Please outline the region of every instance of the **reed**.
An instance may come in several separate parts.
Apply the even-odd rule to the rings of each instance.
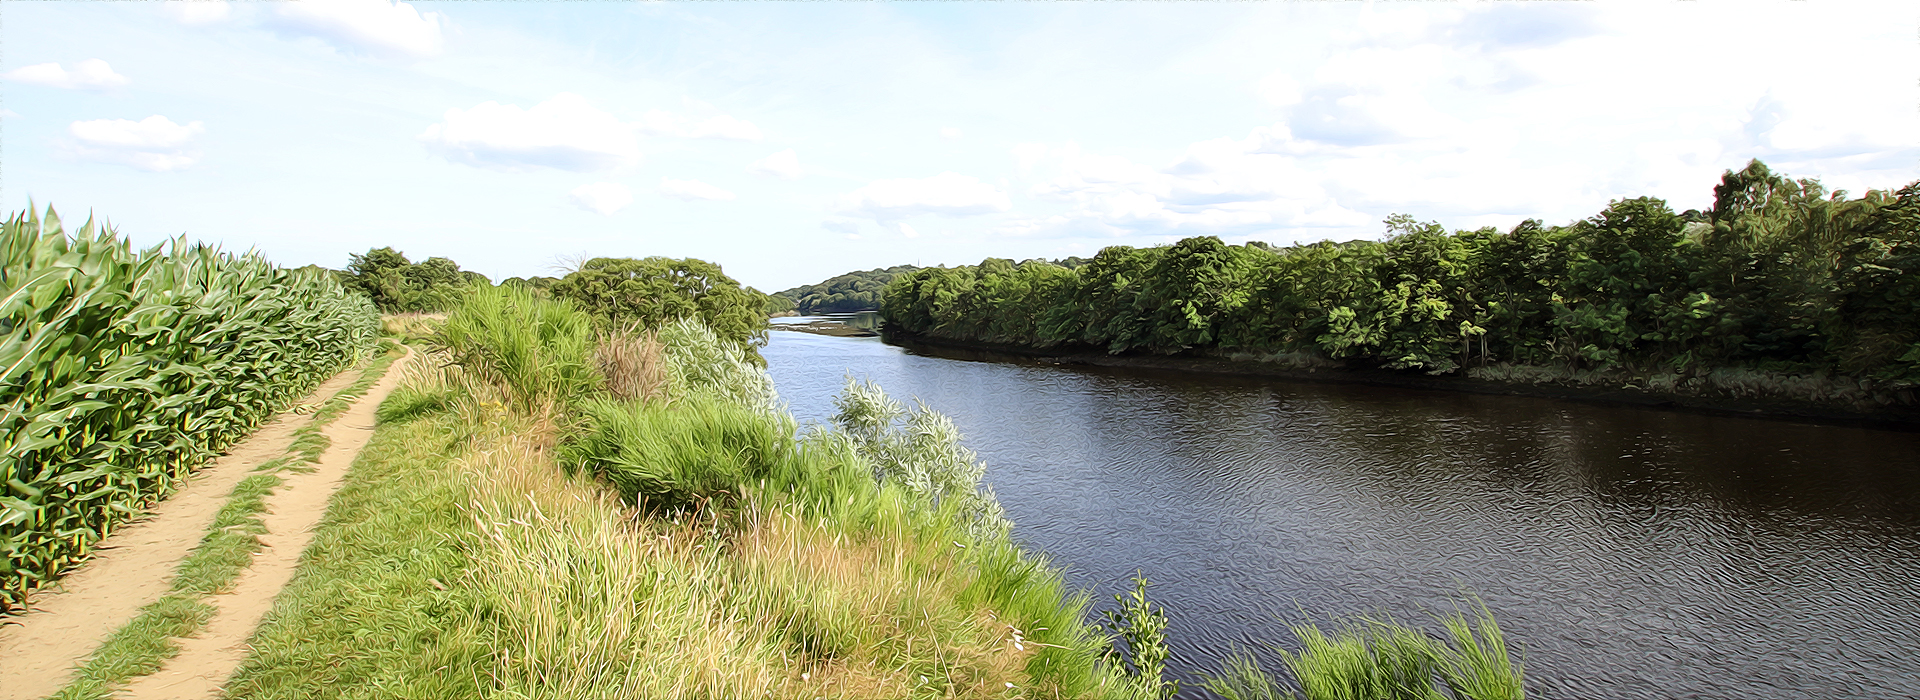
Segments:
[[[603,335],[595,346],[593,357],[595,365],[605,379],[607,391],[616,399],[624,401],[663,401],[668,398],[667,389],[669,380],[665,349],[654,333],[630,329],[625,332]]]
[[[1312,622],[1289,626],[1301,645],[1296,652],[1275,647],[1306,700],[1520,700],[1525,697],[1522,666],[1511,659],[1499,626],[1483,602],[1473,599],[1470,617],[1457,608],[1449,614],[1434,616],[1447,633],[1439,638],[1391,618],[1355,617],[1325,629]],[[1206,677],[1204,687],[1229,699],[1282,697],[1279,684],[1262,671],[1250,655],[1240,652],[1228,658],[1222,675]]]

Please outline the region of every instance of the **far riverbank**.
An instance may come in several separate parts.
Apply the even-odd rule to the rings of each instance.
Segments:
[[[1760,418],[1780,419],[1920,432],[1920,388],[1839,377],[1786,375],[1731,369],[1684,377],[1674,375],[1584,372],[1523,365],[1498,365],[1469,368],[1463,376],[1434,376],[1417,373],[1352,367],[1322,358],[1288,355],[1265,357],[1242,353],[1227,355],[1194,355],[1110,354],[1088,347],[1033,348],[995,343],[938,338],[887,328],[880,333],[886,343],[956,359],[1014,361],[1242,376],[1274,377],[1302,381],[1358,384],[1481,394],[1524,396]]]

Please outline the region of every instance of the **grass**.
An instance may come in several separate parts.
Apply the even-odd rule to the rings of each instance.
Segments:
[[[499,295],[471,300],[449,318],[448,362],[418,362],[378,411],[379,429],[339,492],[294,578],[251,643],[255,651],[226,689],[230,698],[1060,698],[1151,698],[1167,687],[1130,676],[1089,620],[1089,595],[1067,591],[1059,571],[1011,543],[990,491],[978,489],[979,465],[937,413],[907,412],[870,387],[853,386],[841,401],[846,425],[798,437],[763,371],[698,325],[672,323],[655,336],[602,336],[600,349],[580,347],[571,310]],[[1506,652],[1489,615],[1451,647],[1418,634],[1352,628],[1368,666],[1349,673],[1355,645],[1337,634],[1287,659],[1306,679],[1368,673],[1410,687],[1418,680],[1497,689]],[[1246,689],[1276,688],[1250,661],[1236,677]]]
[[[432,338],[447,318],[447,313],[406,312],[406,313],[382,315],[382,334],[400,339],[404,342],[424,341]]]
[[[483,654],[484,646],[473,641],[474,624],[487,616],[471,602],[471,588],[459,585],[467,571],[469,519],[463,511],[468,492],[453,462],[469,439],[467,424],[453,413],[439,412],[414,416],[405,422],[384,422],[362,453],[332,502],[296,573],[250,642],[254,650],[225,689],[230,698],[477,698],[486,679],[482,659],[462,658],[463,654]]]
[[[1471,617],[1459,610],[1435,617],[1446,632],[1437,637],[1390,618],[1354,617],[1326,631],[1311,621],[1290,627],[1301,644],[1298,652],[1276,648],[1303,695],[1285,691],[1249,654],[1237,653],[1227,659],[1222,675],[1207,677],[1204,687],[1228,700],[1268,700],[1303,697],[1308,700],[1518,700],[1525,698],[1523,668],[1511,659],[1497,623],[1484,603],[1474,600]]]
[[[1085,624],[1087,597],[1068,593],[1057,572],[999,539],[971,540],[959,501],[935,508],[906,490],[874,480],[875,469],[850,448],[795,441],[790,418],[758,409],[768,395],[735,375],[748,366],[730,361],[722,367],[672,373],[674,401],[591,399],[529,401],[513,373],[415,365],[380,410],[381,425],[328,512],[298,572],[253,640],[255,650],[227,689],[232,698],[462,697],[521,698],[743,697],[940,698],[1105,697],[1121,682],[1099,660],[1104,644]],[[656,479],[684,497],[672,508],[638,506],[639,488],[623,488],[618,469],[562,469],[556,455],[568,450],[601,458],[641,449],[626,461],[644,470],[674,454],[710,457],[714,446],[745,452],[739,469],[701,472],[690,456],[674,473],[702,487]],[[628,419],[646,428],[584,448],[569,442]],[[567,412],[566,406],[600,406],[608,414],[587,421]],[[727,355],[725,349],[695,348],[684,357]]]
[[[205,627],[217,610],[203,598],[227,590],[251,563],[265,529],[258,516],[265,510],[267,497],[284,482],[277,472],[287,469],[298,469],[317,461],[329,442],[320,430],[343,414],[352,402],[362,397],[399,356],[390,351],[379,356],[362,369],[356,381],[321,404],[307,424],[295,432],[287,454],[262,465],[235,486],[199,544],[177,567],[169,592],[141,609],[135,618],[118,629],[77,668],[74,679],[52,697],[61,700],[108,698],[114,689],[132,678],[153,673],[179,651],[175,639],[192,635]]]

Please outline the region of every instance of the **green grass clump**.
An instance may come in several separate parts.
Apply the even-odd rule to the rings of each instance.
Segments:
[[[739,497],[744,487],[772,477],[776,482],[791,481],[794,470],[799,469],[791,419],[758,413],[735,404],[696,395],[665,406],[601,399],[588,400],[578,406],[585,426],[577,437],[564,445],[562,461],[571,470],[601,475],[630,502],[637,498],[654,507],[681,507],[719,497]]]
[[[567,400],[588,395],[604,382],[592,365],[592,321],[563,300],[539,298],[518,286],[488,287],[474,286],[441,326],[438,341],[451,358],[481,379],[511,388],[516,399],[526,405],[543,400]]]
[[[1306,700],[1522,700],[1525,696],[1522,666],[1510,659],[1503,636],[1489,609],[1476,599],[1473,618],[1457,610],[1436,617],[1447,633],[1438,638],[1392,619],[1353,618],[1328,631],[1311,622],[1290,626],[1301,645],[1297,652],[1276,648]],[[1230,700],[1300,697],[1285,692],[1244,652],[1228,658],[1223,674],[1207,678],[1204,687]]]

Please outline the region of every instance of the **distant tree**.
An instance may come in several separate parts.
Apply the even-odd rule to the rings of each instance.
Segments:
[[[886,287],[898,276],[921,269],[910,265],[901,265],[888,268],[846,273],[813,285],[806,285],[777,292],[773,296],[786,298],[792,302],[790,309],[802,315],[811,315],[825,313],[847,313],[879,310],[883,301]]]
[[[620,328],[634,323],[643,328],[657,328],[681,318],[698,318],[722,338],[750,347],[766,343],[765,294],[743,286],[723,273],[719,266],[699,259],[643,258],[594,258],[552,286],[553,295],[573,301],[580,308],[590,313],[603,328]]]
[[[342,276],[343,283],[366,294],[384,312],[390,313],[444,310],[452,305],[462,290],[473,284],[490,284],[486,277],[478,273],[461,270],[453,260],[435,257],[417,264],[410,262],[405,255],[389,246],[370,250],[365,255],[351,254],[348,268]]]

